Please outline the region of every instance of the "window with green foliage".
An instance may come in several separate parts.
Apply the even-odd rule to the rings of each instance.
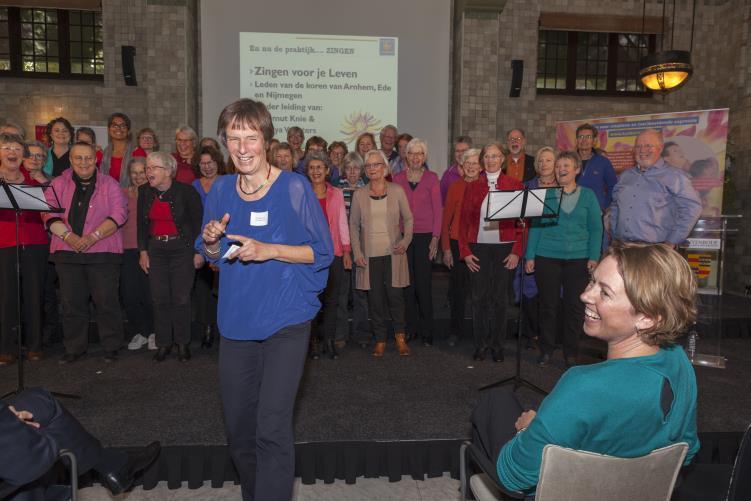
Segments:
[[[3,7],[0,10],[0,76],[57,78],[70,79],[102,79],[104,71],[102,21],[100,12],[55,9]]]
[[[644,96],[650,94],[641,84],[638,74],[640,58],[654,51],[656,35],[546,30],[540,30],[538,40],[538,60],[536,85],[538,94],[611,95],[629,95]]]

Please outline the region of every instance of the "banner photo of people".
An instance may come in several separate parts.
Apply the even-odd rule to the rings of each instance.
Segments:
[[[597,141],[593,145],[609,158],[617,175],[635,165],[634,154],[634,143],[638,134],[646,129],[652,128],[662,131],[664,142],[662,155],[666,163],[684,171],[690,178],[702,201],[701,218],[689,240],[689,247],[684,253],[695,272],[702,292],[707,293],[719,293],[718,257],[720,233],[712,230],[719,228],[719,220],[706,219],[720,217],[722,208],[729,109],[719,109],[601,118],[595,118],[558,122],[556,126],[556,146],[559,151],[576,149],[575,131],[580,124],[589,123],[597,128]]]

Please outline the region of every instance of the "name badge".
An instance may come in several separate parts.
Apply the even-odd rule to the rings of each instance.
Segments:
[[[266,226],[268,223],[268,211],[263,212],[251,212],[250,219],[250,226]]]

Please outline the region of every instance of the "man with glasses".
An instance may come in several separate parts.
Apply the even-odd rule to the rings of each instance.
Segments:
[[[525,153],[526,137],[524,130],[517,128],[509,130],[506,136],[507,141],[506,144],[509,154],[506,158],[506,174],[522,182],[528,181],[532,179],[536,176],[534,161],[534,157]]]
[[[456,181],[462,178],[463,174],[461,171],[461,160],[463,155],[468,149],[472,147],[472,139],[468,136],[458,136],[454,144],[454,162],[443,174],[441,178],[440,185],[441,199],[444,204],[447,196],[449,187]]]
[[[582,161],[582,167],[581,172],[577,180],[577,184],[593,190],[600,204],[600,208],[605,211],[611,204],[613,189],[618,180],[611,162],[607,157],[599,153],[595,146],[597,139],[597,129],[589,123],[585,123],[576,128],[576,139],[577,151]]]
[[[685,240],[697,221],[701,211],[701,203],[698,195],[685,173],[665,163],[661,156],[664,143],[662,133],[655,129],[646,129],[639,134],[636,140],[634,150],[636,166],[623,172],[613,191],[613,198],[608,216],[610,231],[613,239],[624,241],[639,241],[653,243],[665,243],[675,247]]]

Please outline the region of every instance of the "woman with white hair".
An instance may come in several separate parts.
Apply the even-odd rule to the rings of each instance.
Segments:
[[[191,184],[198,176],[193,166],[196,162],[194,157],[198,148],[199,139],[194,129],[186,125],[177,128],[175,134],[175,150],[172,154],[176,162],[176,173],[174,177],[176,181],[186,184]]]
[[[148,154],[146,166],[147,183],[138,188],[138,248],[140,252],[139,263],[144,272],[148,274],[154,309],[154,322],[157,352],[154,358],[157,362],[163,361],[170,352],[174,343],[178,345],[178,359],[185,363],[191,356],[189,348],[191,313],[191,293],[195,270],[203,266],[204,258],[193,250],[193,243],[200,232],[203,208],[199,194],[192,186],[174,180],[178,164],[172,155],[158,151]]]
[[[407,324],[407,332],[410,337],[420,337],[424,345],[429,346],[433,344],[432,267],[432,261],[436,256],[441,233],[442,207],[439,178],[435,173],[427,170],[425,166],[428,151],[426,142],[418,138],[414,138],[407,144],[407,169],[393,176],[394,183],[400,185],[405,193],[414,217],[414,235],[412,243],[407,250],[410,280],[410,284],[405,291]]]

